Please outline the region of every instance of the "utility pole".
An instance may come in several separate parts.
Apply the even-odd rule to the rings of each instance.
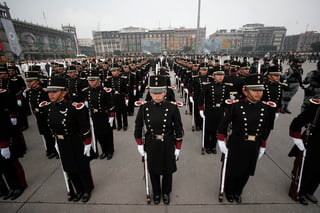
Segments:
[[[198,54],[200,53],[199,47],[200,48],[199,42],[200,38],[199,39],[200,35],[200,10],[201,0],[198,0],[198,14],[197,23],[197,27],[196,42],[196,47],[195,51],[197,55]]]

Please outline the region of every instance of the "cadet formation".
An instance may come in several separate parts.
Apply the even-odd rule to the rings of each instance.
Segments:
[[[320,171],[318,167],[320,160],[319,134],[320,126],[320,62],[315,63],[315,70],[308,71],[304,79],[302,65],[306,59],[296,55],[289,60],[289,69],[283,70],[284,58],[280,56],[257,58],[227,56],[225,61],[220,56],[208,55],[162,55],[153,57],[132,56],[48,61],[44,67],[41,62],[30,61],[5,63],[0,65],[0,132],[0,196],[5,200],[18,198],[28,186],[21,162],[28,153],[23,131],[29,128],[27,116],[34,116],[42,142],[38,144],[43,147],[43,158],[60,161],[66,188],[66,199],[71,202],[88,202],[95,189],[90,165],[95,159],[112,160],[115,149],[113,131],[126,131],[130,128],[134,129],[134,136],[137,146],[137,155],[141,155],[145,166],[145,178],[151,180],[151,184],[146,180],[146,191],[148,204],[152,201],[156,205],[162,201],[165,205],[169,205],[174,173],[178,168],[180,151],[183,147],[184,130],[183,126],[180,111],[185,111],[192,124],[192,131],[201,131],[202,154],[222,154],[222,162],[219,202],[225,197],[228,202],[241,204],[243,189],[255,173],[257,162],[265,154],[269,137],[280,114],[291,114],[290,102],[300,87],[305,92],[301,107],[301,113],[293,119],[288,130],[293,147],[288,156],[295,157],[289,196],[304,205],[318,202],[314,194],[320,182]],[[128,123],[128,116],[135,116],[135,123]],[[176,96],[184,101],[178,103]]]

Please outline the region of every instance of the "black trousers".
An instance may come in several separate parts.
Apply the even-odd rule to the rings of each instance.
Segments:
[[[216,143],[217,141],[216,136],[216,132],[214,132],[210,130],[207,129],[202,131],[205,131],[204,140],[204,147],[208,149],[215,149],[216,147]]]
[[[113,131],[110,126],[110,128],[106,129],[106,134],[103,134],[95,133],[96,138],[98,141],[101,147],[102,151],[102,153],[111,154],[113,154],[114,150],[114,146]]]
[[[2,173],[8,185],[11,190],[21,189],[22,188],[21,186],[19,174],[15,166],[15,160],[9,159],[5,159],[1,157],[0,158],[1,163],[0,164],[1,167],[0,176]]]
[[[248,174],[244,175],[240,177],[241,176],[235,176],[228,174],[226,180],[226,194],[230,194],[241,195],[244,187],[246,184],[248,180],[250,175]]]
[[[77,193],[91,193],[92,190],[94,186],[93,187],[93,182],[90,169],[89,167],[89,171],[82,171],[78,173],[68,173],[68,177],[69,177]]]
[[[166,194],[170,194],[172,190],[172,174],[173,173],[169,174],[162,175],[162,186],[161,188],[160,179],[161,179],[160,177],[161,175],[154,174],[150,174],[150,177],[153,190],[153,194],[155,195]]]

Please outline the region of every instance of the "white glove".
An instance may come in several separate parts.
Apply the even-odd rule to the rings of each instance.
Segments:
[[[133,90],[133,95],[136,96],[136,90]]]
[[[138,151],[142,157],[143,155],[144,157],[144,145],[138,145]]]
[[[17,100],[17,105],[20,107],[22,107],[22,101],[21,100]]]
[[[125,103],[127,107],[128,106],[129,100],[130,99],[125,99]]]
[[[226,154],[228,150],[224,141],[218,140],[218,144],[220,151],[224,154]]]
[[[88,108],[89,108],[88,101],[84,101],[84,105]]]
[[[176,161],[179,160],[180,150],[181,149],[175,149],[175,157]]]
[[[25,99],[27,96],[26,92],[23,92],[22,94],[24,97]]]
[[[17,125],[17,118],[11,118],[11,121],[12,125],[15,125],[13,126]]]
[[[259,152],[258,159],[259,159],[264,155],[265,151],[266,148],[260,147]]]
[[[186,87],[184,90],[184,93],[188,94],[188,89]]]
[[[202,110],[199,111],[200,116],[204,119],[205,118],[204,111]]]
[[[190,103],[192,103],[193,105],[194,101],[192,96],[191,96],[189,97]]]
[[[184,87],[184,83],[182,83],[179,85],[183,88]]]
[[[5,148],[1,148],[1,154],[5,159],[9,159],[11,155],[9,148],[9,147]]]
[[[85,156],[90,157],[90,154],[91,144],[87,144],[89,145],[85,145],[84,148],[84,155],[87,155]]]
[[[279,115],[279,113],[275,113],[275,121],[278,119]]]
[[[108,120],[110,127],[113,127],[114,117],[109,117],[109,122]]]
[[[141,90],[141,86],[139,84],[138,89],[139,92]]]
[[[294,143],[299,149],[300,151],[304,151],[305,149],[305,147],[303,143],[302,139],[294,138],[292,138]]]

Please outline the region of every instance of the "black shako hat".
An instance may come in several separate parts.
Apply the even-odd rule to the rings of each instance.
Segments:
[[[153,75],[155,76],[150,76],[150,83],[149,88],[150,93],[161,93],[165,91],[167,87],[166,84],[166,78],[163,76],[157,76]]]
[[[50,78],[48,83],[47,90],[48,92],[52,91],[65,90],[66,86],[66,80],[65,78],[57,77],[53,77],[55,78]]]

